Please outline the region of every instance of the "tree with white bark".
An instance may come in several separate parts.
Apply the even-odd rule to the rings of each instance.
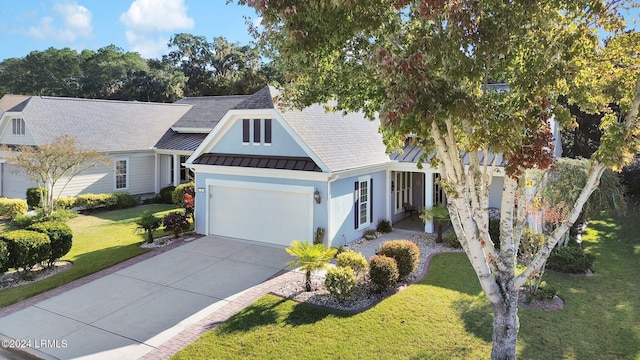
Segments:
[[[263,22],[253,30],[269,56],[277,60],[288,83],[284,86],[282,102],[298,107],[335,100],[337,110],[351,111],[360,110],[372,118],[379,116],[383,135],[389,151],[398,150],[411,133],[414,144],[422,147],[427,155],[436,153],[432,166],[439,168],[453,227],[494,312],[492,359],[512,359],[516,357],[516,342],[519,326],[517,307],[519,289],[541,270],[552,249],[577,219],[583,206],[598,184],[605,168],[619,169],[638,152],[638,108],[640,104],[640,37],[636,31],[628,31],[620,10],[628,4],[618,0],[603,1],[551,0],[536,1],[460,0],[327,0],[317,1],[239,0],[255,9]],[[553,164],[553,137],[550,126],[552,118],[565,128],[576,125],[567,109],[558,103],[561,97],[585,111],[603,114],[601,146],[592,156],[585,183],[564,219],[558,223],[534,258],[522,272],[516,271],[517,253],[531,194],[530,170],[545,170]],[[502,196],[499,246],[495,246],[488,230],[489,191],[496,171],[505,171]],[[612,103],[620,109],[613,112]]]

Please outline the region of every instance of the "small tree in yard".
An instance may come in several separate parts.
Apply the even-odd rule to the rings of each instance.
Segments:
[[[97,151],[80,147],[76,139],[69,135],[64,134],[57,137],[50,143],[33,146],[23,145],[13,149],[4,145],[0,147],[0,153],[6,154],[7,163],[15,165],[19,171],[23,172],[40,187],[47,190],[41,194],[42,206],[45,215],[51,214],[54,210],[54,200],[56,196],[53,190],[57,183],[64,179],[66,181],[62,189],[70,182],[72,178],[83,171],[102,163],[106,165],[108,161]]]
[[[337,252],[338,249],[330,248],[322,244],[312,244],[309,242],[295,240],[284,250],[289,254],[297,258],[287,263],[288,266],[297,267],[301,267],[304,272],[305,270],[305,291],[312,291],[311,274],[313,271],[327,268],[329,260],[330,262]]]
[[[153,232],[161,227],[163,223],[163,219],[159,218],[149,211],[145,211],[141,216],[136,222],[136,224],[140,230],[146,232],[147,236],[147,242],[152,244],[153,240]]]
[[[517,304],[520,288],[540,271],[559,240],[575,222],[606,168],[618,170],[631,161],[639,149],[638,109],[640,105],[640,33],[626,28],[620,7],[638,5],[634,2],[614,0],[469,1],[465,0],[315,1],[237,0],[253,7],[261,18],[261,27],[253,29],[270,58],[277,59],[281,71],[289,81],[284,86],[280,101],[299,108],[315,103],[333,101],[337,111],[361,111],[372,119],[379,117],[384,140],[390,152],[401,148],[409,134],[424,152],[423,161],[435,154],[431,165],[439,169],[453,227],[493,311],[493,336],[492,359],[515,359],[519,325]],[[532,169],[545,170],[553,163],[553,135],[550,121],[553,117],[561,127],[571,127],[575,122],[568,110],[558,102],[560,97],[590,113],[602,113],[600,146],[591,157],[585,181],[565,216],[546,237],[545,243],[523,271],[516,271],[517,250],[525,223]],[[494,173],[505,173],[501,204],[499,245],[489,234],[489,195]],[[506,86],[495,85],[495,81],[505,82]]]

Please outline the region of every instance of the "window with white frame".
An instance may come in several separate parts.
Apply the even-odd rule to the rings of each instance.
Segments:
[[[270,146],[272,142],[272,119],[243,119],[242,124],[243,124],[242,135],[242,142],[244,145],[248,145],[252,144],[257,146],[261,145]]]
[[[24,119],[20,118],[13,118],[12,121],[12,134],[15,135],[25,135],[25,124]]]
[[[372,193],[373,181],[369,175],[364,177],[360,177],[355,183],[355,191],[354,195],[355,199],[354,210],[354,229],[362,229],[370,226],[372,219]]]
[[[128,189],[128,160],[124,159],[117,159],[115,162],[115,187],[118,191],[118,189]]]
[[[404,204],[412,204],[413,191],[412,186],[412,180],[413,172],[394,172],[394,176],[395,200],[395,215],[404,211]]]

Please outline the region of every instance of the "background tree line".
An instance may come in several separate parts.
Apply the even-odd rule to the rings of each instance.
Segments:
[[[280,81],[280,74],[269,64],[263,64],[258,48],[229,42],[223,37],[215,37],[210,41],[205,37],[183,33],[172,36],[168,44],[169,53],[160,59],[143,59],[138,53],[125,51],[114,44],[95,50],[83,50],[79,52],[68,48],[60,49],[50,48],[44,51],[33,51],[22,58],[9,58],[0,62],[0,95],[13,94],[163,102],[172,102],[186,96],[249,94],[270,83]]]

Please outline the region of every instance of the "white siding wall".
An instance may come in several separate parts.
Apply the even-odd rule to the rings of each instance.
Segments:
[[[14,171],[18,169],[14,166],[6,163],[2,165],[2,193],[0,195],[9,198],[15,198],[26,199],[26,192],[27,188],[34,187],[37,185],[27,177],[27,175],[22,172],[14,173]]]

